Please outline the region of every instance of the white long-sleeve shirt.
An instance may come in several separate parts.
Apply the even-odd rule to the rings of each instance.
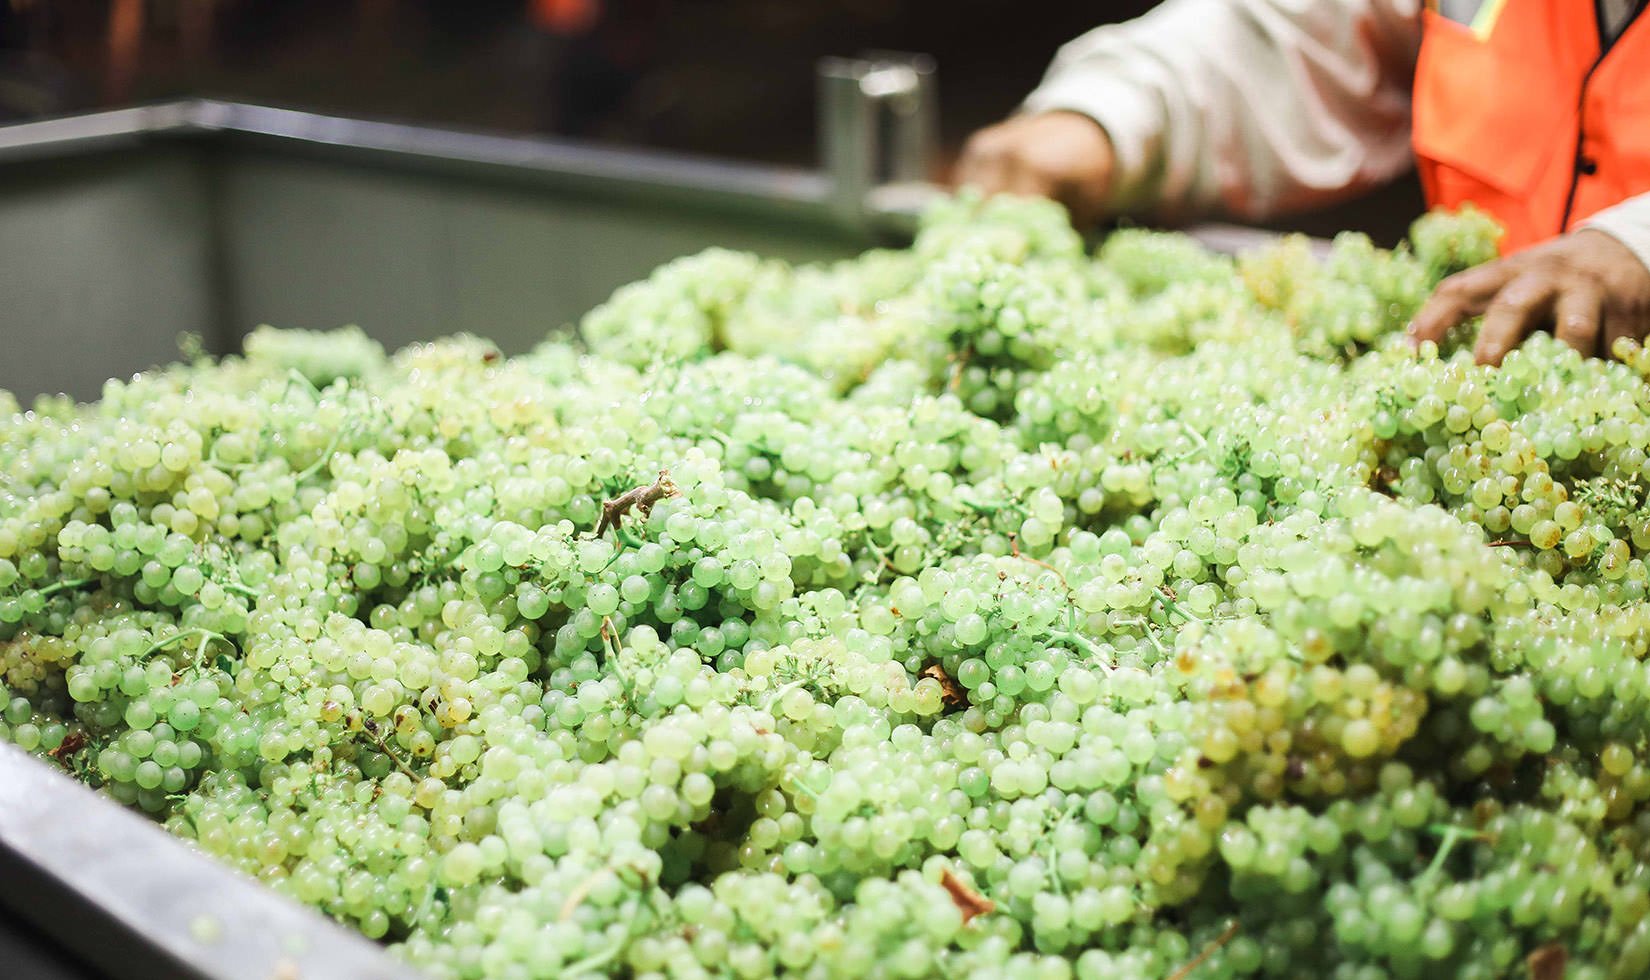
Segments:
[[[1094,30],[1061,47],[1042,83],[1024,102],[1027,111],[1070,110],[1092,117],[1105,129],[1113,144],[1116,169],[1110,204],[1115,212],[1175,219],[1207,212],[1257,218],[1334,203],[1396,177],[1414,164],[1410,147],[1411,90],[1421,38],[1421,0],[1169,0],[1143,18]],[[1600,212],[1583,224],[1617,237],[1650,268],[1650,197],[1647,193]],[[1630,12],[1632,0],[1606,0],[1607,17],[1619,6]]]

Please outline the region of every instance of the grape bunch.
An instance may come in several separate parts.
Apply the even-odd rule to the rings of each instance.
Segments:
[[[359,332],[256,331],[241,355],[188,361],[107,385],[98,403],[0,398],[0,734],[275,889],[361,931],[432,977],[1192,978],[1641,978],[1650,969],[1650,353],[1625,341],[1603,362],[1537,335],[1498,369],[1477,366],[1457,343],[1412,351],[1396,334],[1442,276],[1495,255],[1496,229],[1478,213],[1426,215],[1397,251],[1345,234],[1320,258],[1300,239],[1230,260],[1177,235],[1121,230],[1091,254],[1051,203],[961,196],[933,209],[910,248],[803,267],[719,249],[670,263],[523,356],[462,335],[387,354]]]

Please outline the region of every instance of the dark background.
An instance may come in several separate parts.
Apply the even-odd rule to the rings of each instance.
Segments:
[[[816,161],[814,61],[825,56],[851,56],[875,49],[930,53],[937,60],[941,150],[933,177],[943,181],[969,132],[1006,116],[1037,83],[1058,45],[1097,25],[1128,19],[1156,6],[1154,0],[1077,3],[1054,0],[0,0],[0,120],[192,95],[216,97],[362,117],[407,120],[472,129],[538,134],[803,167]],[[1366,229],[1381,243],[1392,244],[1423,205],[1417,182],[1412,177],[1360,201],[1266,225],[1327,236],[1342,228]]]
[[[814,60],[880,49],[926,52],[937,58],[943,141],[953,151],[971,130],[1005,116],[1036,83],[1059,44],[1102,22],[1126,19],[1154,6],[1149,0],[1097,4],[1027,0],[333,0],[0,0],[0,102],[15,116],[192,95],[215,96],[350,115],[404,119],[484,129],[542,133],[776,163],[807,164],[814,160]]]

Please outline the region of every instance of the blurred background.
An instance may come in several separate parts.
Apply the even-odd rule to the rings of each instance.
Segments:
[[[1137,16],[1155,5],[1147,0],[1090,3],[1014,0],[0,0],[0,118],[16,121],[190,96],[424,125],[431,152],[375,151],[358,141],[372,128],[344,126],[344,139],[313,130],[293,138],[208,129],[189,137],[51,142],[75,126],[30,129],[0,159],[0,337],[0,389],[93,396],[104,380],[174,358],[178,333],[199,335],[211,351],[232,351],[256,324],[327,328],[354,322],[391,347],[459,330],[485,335],[519,352],[665,261],[714,244],[799,261],[839,258],[900,237],[869,222],[863,194],[838,168],[813,181],[794,177],[820,160],[818,59],[887,51],[925,54],[936,64],[937,147],[930,177],[943,183],[968,134],[1009,114],[1040,79],[1058,46],[1097,25]],[[1423,207],[1413,177],[1360,200],[1262,226],[1323,236],[1351,227],[1391,245]],[[523,148],[455,138],[441,128],[558,138],[584,146],[665,153],[598,155],[605,168],[584,179],[566,157],[523,161]],[[477,143],[490,167],[465,164]],[[126,116],[112,126],[146,125],[156,119]],[[686,155],[719,161],[698,167]]]
[[[13,119],[186,95],[208,96],[333,113],[567,137],[781,164],[811,165],[815,156],[814,60],[876,48],[933,54],[940,68],[942,167],[972,130],[1004,116],[1034,86],[1058,45],[1099,23],[1126,19],[1154,6],[1145,0],[1093,4],[1031,0],[0,0],[0,112]]]
[[[938,62],[940,146],[934,177],[942,181],[970,132],[1003,117],[1035,86],[1058,46],[1097,25],[1130,19],[1156,6],[1155,0],[1073,3],[1060,0],[0,0],[0,122],[184,96],[211,97],[357,117],[393,119],[464,128],[574,138],[611,145],[679,151],[761,163],[807,166],[817,161],[814,61],[877,49],[927,53]],[[1328,236],[1342,227],[1363,228],[1390,244],[1422,206],[1418,183],[1412,178],[1360,202],[1266,225]]]

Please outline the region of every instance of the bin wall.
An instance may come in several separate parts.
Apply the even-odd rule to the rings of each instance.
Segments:
[[[716,244],[799,261],[849,256],[869,243],[821,222],[683,204],[452,173],[426,173],[367,160],[290,153],[265,145],[181,141],[139,144],[94,156],[9,163],[0,182],[0,385],[25,401],[40,393],[66,392],[80,399],[96,398],[103,381],[175,359],[179,334],[193,331],[216,353],[237,350],[241,336],[260,323],[322,329],[354,322],[389,347],[465,331],[490,338],[510,353],[524,350],[666,260]]]
[[[176,357],[178,334],[191,331],[211,340],[219,330],[212,282],[215,257],[206,167],[199,154],[181,146],[148,148],[131,154],[35,161],[7,166],[0,184],[0,385],[26,400],[38,393],[65,391],[82,398],[96,397],[105,378],[125,376]]]
[[[863,247],[814,223],[790,227],[778,219],[714,213],[479,180],[391,171],[342,162],[236,152],[223,166],[221,202],[229,279],[229,321],[236,335],[260,323],[317,328],[355,323],[390,347],[463,331],[491,338],[509,353],[519,352],[576,320],[622,284],[640,278],[666,260],[717,245],[799,260],[838,258]]]

